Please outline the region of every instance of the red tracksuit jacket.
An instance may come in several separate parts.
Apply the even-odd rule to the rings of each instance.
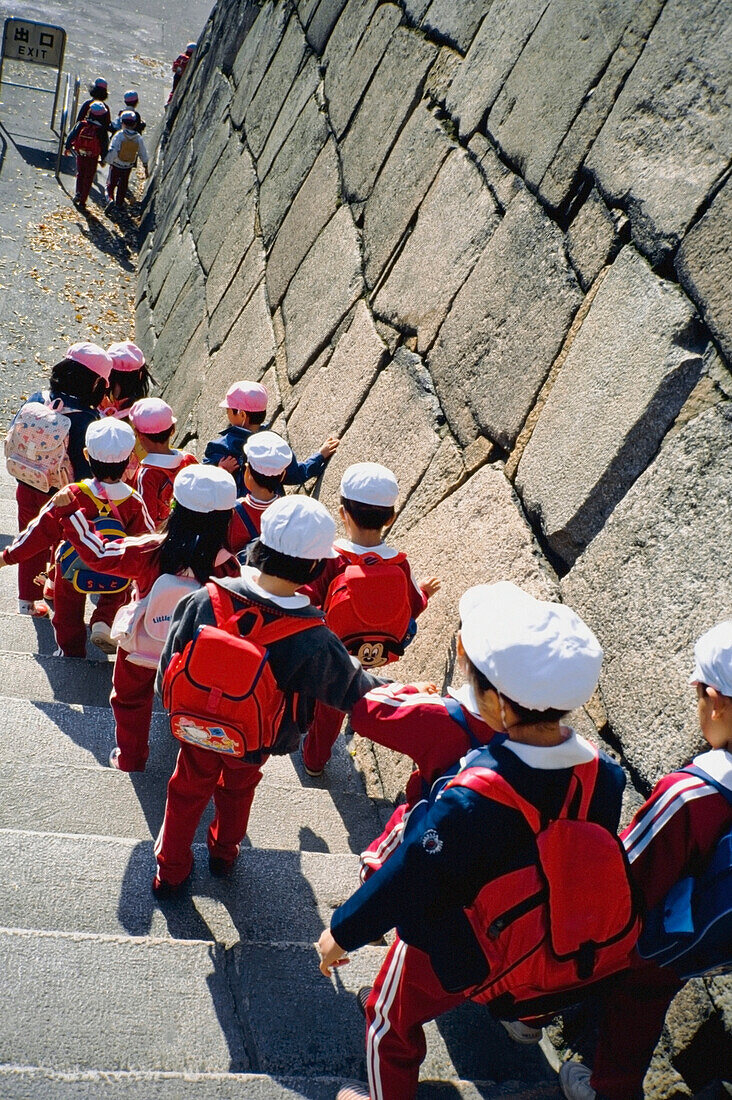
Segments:
[[[178,471],[192,464],[196,464],[198,460],[190,453],[174,450],[171,455],[149,453],[143,458],[136,471],[136,489],[142,498],[156,528],[168,516],[173,495],[173,482]]]

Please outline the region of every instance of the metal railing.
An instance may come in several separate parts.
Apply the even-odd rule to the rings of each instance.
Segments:
[[[78,108],[80,93],[80,77],[76,76],[73,87],[73,94],[71,88],[71,76],[67,73],[64,86],[63,105],[59,129],[59,139],[56,159],[55,176],[59,181],[65,141],[68,133],[75,123]]]

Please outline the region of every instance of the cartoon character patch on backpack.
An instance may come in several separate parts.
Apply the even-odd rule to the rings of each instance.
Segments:
[[[327,592],[323,607],[326,617],[326,624],[342,641],[348,652],[357,657],[364,668],[376,668],[393,662],[403,655],[405,647],[411,642],[416,632],[409,599],[409,582],[404,570],[399,567],[407,558],[401,553],[387,560],[374,553],[360,555],[339,549],[339,553],[350,561],[345,570],[334,579]]]
[[[50,402],[50,395],[45,402],[31,401],[22,406],[10,426],[4,445],[7,471],[12,477],[44,493],[63,487],[73,481],[73,470],[68,454],[68,440],[71,422],[68,415],[64,415],[62,402]]]
[[[73,140],[71,144],[76,154],[82,156],[99,158],[102,154],[102,148],[100,136],[100,130],[97,124],[90,121],[82,123],[80,130]]]
[[[276,682],[268,661],[268,646],[274,642],[323,624],[319,617],[305,618],[284,614],[265,624],[259,606],[245,599],[243,609],[237,611],[230,593],[214,582],[206,584],[215,619],[216,626],[202,625],[181,652],[174,654],[163,676],[163,702],[169,714],[172,734],[181,742],[239,758],[249,753],[267,752],[275,743],[285,705],[285,697]],[[242,620],[250,622],[250,628],[243,636],[238,627]]]

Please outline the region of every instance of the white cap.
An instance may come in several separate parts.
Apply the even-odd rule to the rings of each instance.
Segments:
[[[128,459],[135,445],[136,439],[133,429],[126,423],[113,417],[105,417],[89,424],[85,436],[85,443],[90,458],[102,462],[115,463]]]
[[[727,620],[706,631],[697,641],[694,648],[695,664],[690,683],[702,683],[715,688],[725,696],[732,697],[732,620]]]
[[[375,506],[389,508],[395,505],[399,490],[396,478],[392,471],[380,464],[371,462],[363,462],[351,465],[344,472],[340,486],[340,495],[349,500]]]
[[[193,464],[184,468],[177,473],[173,483],[173,496],[178,503],[194,512],[203,513],[233,509],[237,497],[236,484],[231,474],[218,466]]]
[[[335,533],[335,524],[327,509],[319,502],[304,495],[289,495],[276,500],[263,512],[261,524],[261,542],[266,547],[292,557],[311,560],[318,560],[337,557],[337,553],[333,548]]]
[[[526,708],[541,711],[552,709],[567,711],[586,703],[597,685],[603,658],[602,648],[592,632],[573,610],[565,605],[537,600],[510,582],[500,582],[492,585],[479,585],[468,590],[460,600],[461,636],[464,648],[470,660],[500,694]]]
[[[247,440],[244,446],[244,453],[251,468],[262,475],[269,476],[276,476],[282,473],[291,463],[294,454],[284,439],[275,432],[268,431],[254,432]]]

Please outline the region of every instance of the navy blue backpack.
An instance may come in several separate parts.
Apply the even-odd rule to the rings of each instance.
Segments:
[[[684,878],[674,885],[664,900],[647,915],[637,947],[640,956],[672,970],[683,980],[702,976],[711,977],[732,971],[732,827],[722,834],[704,871],[697,877]],[[732,792],[695,766],[691,765],[681,770],[703,779],[716,788],[732,805]]]

